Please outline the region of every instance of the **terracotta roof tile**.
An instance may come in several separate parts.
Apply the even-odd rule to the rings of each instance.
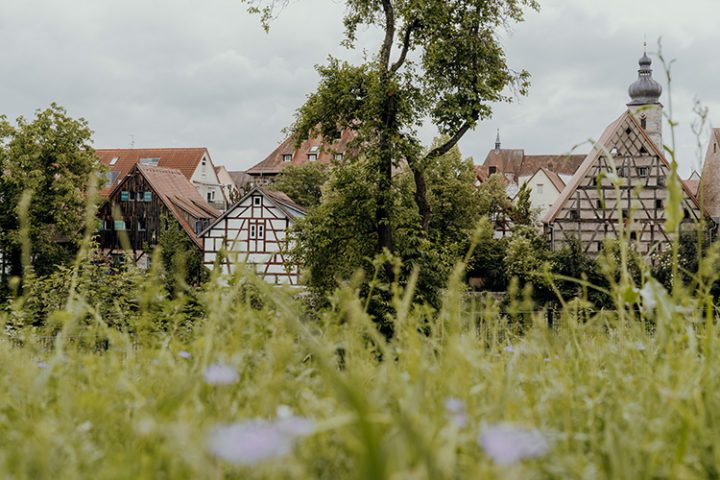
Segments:
[[[318,155],[317,161],[321,163],[330,163],[333,159],[335,154],[347,154],[349,150],[349,145],[355,140],[356,136],[355,132],[349,129],[342,131],[340,139],[336,142],[329,145],[323,142],[322,138],[318,137],[313,138],[303,141],[297,149],[295,147],[295,139],[290,137],[283,141],[269,156],[245,172],[253,176],[270,175],[276,175],[285,168],[291,165],[298,166],[309,162],[308,155],[312,153]],[[292,155],[291,161],[283,161],[283,155]]]
[[[220,212],[209,206],[198,192],[195,187],[180,170],[175,169],[137,164],[137,168],[150,184],[155,192],[176,218],[193,241],[202,249],[202,244],[195,232],[194,227],[185,218],[184,212],[196,218],[213,220],[220,216]]]
[[[516,182],[522,177],[534,175],[540,168],[544,168],[559,175],[573,175],[585,158],[585,155],[526,155],[522,149],[502,149],[498,150],[492,149],[487,155],[483,165],[487,167],[493,166],[497,168],[497,172],[503,174],[509,179]]]
[[[118,172],[118,177],[116,183],[121,181],[142,158],[160,158],[157,166],[177,169],[190,181],[197,167],[204,155],[209,155],[207,148],[201,147],[199,148],[171,148],[149,149],[100,149],[96,150],[102,164],[107,165],[111,172]],[[101,191],[101,195],[107,196],[115,185],[111,185]]]

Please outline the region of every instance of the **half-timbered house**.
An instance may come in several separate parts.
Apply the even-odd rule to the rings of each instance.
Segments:
[[[159,167],[175,169],[179,171],[193,184],[200,195],[215,209],[224,210],[227,204],[223,190],[223,186],[219,179],[211,157],[206,147],[198,148],[166,148],[144,149],[140,148],[122,149],[100,149],[96,150],[100,160],[109,170],[105,186],[101,191],[101,196],[108,196],[132,169],[137,164],[154,167]]]
[[[147,267],[153,247],[157,244],[161,226],[161,222],[164,215],[174,219],[198,249],[202,250],[202,244],[198,234],[221,214],[209,205],[181,171],[173,169],[136,164],[115,188],[108,194],[108,198],[99,211],[99,241],[101,249],[106,256],[133,262],[142,268]],[[133,258],[127,258],[128,251],[123,247],[128,247]]]
[[[571,239],[578,239],[588,254],[596,254],[603,249],[605,238],[619,238],[623,227],[637,252],[645,254],[667,248],[673,239],[665,228],[665,210],[669,197],[667,181],[672,169],[662,152],[662,106],[659,101],[662,87],[652,79],[651,60],[644,54],[640,61],[639,79],[629,89],[631,100],[626,111],[616,120],[610,124],[585,159],[545,218],[545,227],[553,248],[560,248]],[[697,199],[684,182],[679,182],[682,192],[681,207],[684,213],[682,228],[693,228],[703,213]]]
[[[305,209],[295,203],[283,193],[255,187],[229,209],[201,234],[204,253],[204,264],[209,268],[221,268],[223,273],[232,274],[238,264],[249,265],[269,283],[299,285],[299,266],[290,262],[287,255],[291,242],[289,230],[295,221],[305,215]]]

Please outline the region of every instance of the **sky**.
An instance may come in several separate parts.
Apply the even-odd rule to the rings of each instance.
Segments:
[[[291,125],[295,111],[318,84],[316,65],[325,63],[329,54],[357,63],[378,48],[378,32],[364,31],[354,51],[341,47],[343,4],[340,0],[294,0],[278,15],[267,34],[239,0],[63,0],[0,0],[0,115],[32,117],[35,111],[55,102],[67,108],[70,115],[87,119],[94,131],[95,148],[207,146],[216,165],[223,164],[230,170],[246,169],[266,157],[284,137],[283,129]],[[588,152],[587,140],[599,138],[605,127],[626,109],[628,87],[637,77],[637,62],[647,38],[649,53],[658,51],[657,38],[662,37],[664,57],[677,59],[672,68],[672,100],[680,171],[686,175],[700,166],[696,137],[691,128],[696,98],[709,108],[709,123],[720,127],[720,63],[713,60],[720,35],[716,19],[720,17],[720,0],[540,0],[541,11],[527,13],[526,21],[501,34],[510,68],[528,70],[533,77],[529,95],[508,104],[494,105],[494,115],[465,136],[460,145],[463,155],[481,163],[494,142],[499,128],[503,148],[523,148],[529,154],[567,153],[580,144],[575,153]],[[665,74],[654,56],[655,78],[666,86]],[[429,123],[421,131],[428,143],[436,132]],[[670,104],[666,87],[662,99],[667,111]],[[706,129],[700,142],[708,141]]]

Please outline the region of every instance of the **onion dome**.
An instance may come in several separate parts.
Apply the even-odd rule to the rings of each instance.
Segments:
[[[638,72],[638,78],[629,88],[629,95],[632,101],[627,105],[637,105],[660,104],[659,99],[662,93],[662,86],[652,78],[652,61],[645,52],[639,61],[640,68]]]

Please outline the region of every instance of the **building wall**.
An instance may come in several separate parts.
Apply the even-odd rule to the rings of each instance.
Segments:
[[[636,129],[635,124],[627,116],[612,132],[604,146],[608,151],[615,152],[615,157],[608,157],[604,150],[593,149],[594,162],[578,181],[577,187],[561,206],[555,219],[546,226],[553,248],[559,249],[571,238],[578,238],[584,246],[587,253],[596,254],[602,250],[604,238],[619,238],[622,228],[626,229],[633,246],[639,253],[646,254],[654,250],[663,250],[669,248],[673,237],[665,231],[665,208],[668,198],[667,180],[670,174],[668,166],[656,154],[645,138]],[[683,228],[693,228],[702,214],[694,201],[683,191],[682,207],[686,218],[682,223]],[[608,176],[612,171],[612,161],[620,177],[619,195]]]
[[[539,170],[536,174],[531,177],[522,177],[522,183],[526,183],[531,188],[530,199],[533,209],[537,209],[539,213],[538,217],[541,219],[545,217],[550,208],[559,198],[560,192],[548,177],[543,170]]]
[[[209,155],[205,154],[203,158],[198,165],[191,179],[191,181],[196,187],[201,196],[213,207],[219,210],[225,210],[227,204],[223,193],[222,188]]]
[[[289,247],[288,230],[293,221],[287,215],[266,197],[257,191],[243,200],[215,225],[203,235],[204,265],[213,270],[220,256],[219,266],[225,274],[233,274],[238,264],[246,264],[250,266],[269,283],[299,285],[299,270],[297,266],[288,264],[286,253]]]

